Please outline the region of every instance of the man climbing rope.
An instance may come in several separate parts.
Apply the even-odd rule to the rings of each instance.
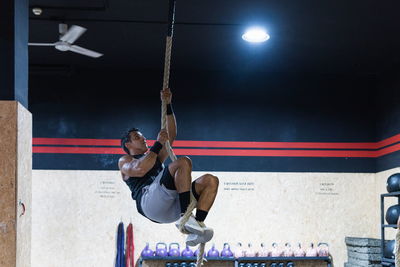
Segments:
[[[132,193],[132,197],[136,202],[138,212],[152,221],[159,223],[168,223],[175,222],[178,228],[183,215],[186,211],[190,203],[191,192],[197,201],[196,212],[195,216],[191,215],[188,220],[184,225],[184,232],[188,234],[186,241],[189,246],[194,246],[200,243],[207,243],[213,236],[213,229],[205,226],[204,222],[213,203],[216,197],[219,182],[217,177],[210,174],[206,174],[200,177],[193,182],[191,177],[192,163],[188,157],[181,157],[176,160],[165,167],[163,163],[168,156],[165,146],[167,139],[172,146],[177,133],[176,120],[171,104],[172,94],[168,88],[161,91],[161,100],[167,104],[167,129],[161,129],[154,145],[148,150],[146,139],[138,129],[134,128],[130,129],[121,139],[121,145],[127,155],[122,156],[119,160],[119,167],[123,179],[130,189]]]

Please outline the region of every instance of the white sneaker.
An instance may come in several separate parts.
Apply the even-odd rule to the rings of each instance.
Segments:
[[[206,227],[205,229],[204,227],[204,233],[199,235],[197,234],[189,234],[186,240],[186,245],[191,246],[195,246],[201,243],[206,243],[212,239],[214,232],[212,228],[210,228]]]
[[[197,221],[193,215],[191,215],[186,223],[185,222],[184,229],[189,233],[187,234],[191,234],[202,235],[204,232],[204,227]],[[183,217],[182,217],[177,221],[175,223],[176,226],[179,230],[179,226],[181,221]]]

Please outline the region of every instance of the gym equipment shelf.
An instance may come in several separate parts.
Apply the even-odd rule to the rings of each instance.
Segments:
[[[285,262],[292,261],[290,262],[301,261],[316,261],[316,260],[320,261],[324,261],[326,262],[328,267],[331,267],[332,261],[330,257],[241,257],[236,259],[235,266],[239,266],[240,263],[255,262]]]
[[[395,260],[393,259],[386,258],[382,257],[382,265],[385,266],[394,266],[395,262]]]
[[[385,224],[385,214],[384,199],[387,197],[397,197],[398,199],[398,204],[400,204],[400,192],[392,192],[394,193],[389,193],[381,194],[381,262],[383,266],[394,266],[394,259],[387,258],[384,256],[385,236],[385,229],[388,228],[397,228],[397,224]]]
[[[195,262],[197,261],[197,257],[168,257],[170,256],[164,257],[160,257],[154,256],[156,257],[140,257],[138,267],[143,267],[143,262],[146,261],[146,263],[153,261],[154,262],[155,261],[159,264],[153,264],[156,266],[160,266],[159,263],[163,262],[165,267],[166,262],[181,262],[179,263],[186,262]],[[227,265],[229,262],[233,262],[232,263],[228,265],[234,266],[234,263],[235,259],[233,258],[212,257],[205,257],[205,259],[209,262],[213,261],[216,262],[225,262]]]
[[[144,261],[145,260],[159,260],[178,261],[196,261],[197,259],[197,257],[172,257],[166,256],[168,257],[161,257],[156,256],[152,257],[140,257],[140,260]],[[235,258],[231,257],[206,257],[204,258],[208,261],[235,261]]]
[[[204,258],[208,261],[213,261],[232,262],[232,266],[238,267],[240,263],[259,262],[286,262],[290,261],[294,262],[299,261],[324,261],[327,263],[327,267],[331,267],[332,261],[331,257],[242,257],[238,258],[228,257],[230,258],[222,257],[216,257],[208,258]],[[197,258],[195,257],[141,257],[139,260],[139,267],[142,267],[143,261],[162,261],[169,262],[173,261],[178,262],[195,262]]]
[[[388,228],[386,227],[393,228],[397,228],[397,225],[395,224],[386,224],[381,226],[384,228]]]

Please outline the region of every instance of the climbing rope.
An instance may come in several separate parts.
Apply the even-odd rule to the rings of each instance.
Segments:
[[[167,36],[166,43],[165,59],[164,70],[163,85],[163,89],[168,88],[169,86],[170,67],[172,48],[172,33],[171,36]],[[167,105],[165,101],[162,101],[161,128],[163,129],[167,129],[166,124],[166,117]],[[172,149],[168,140],[165,145],[167,151],[169,156],[171,159],[171,161],[175,161],[177,158]]]
[[[169,87],[170,68],[172,49],[172,42],[174,21],[175,9],[175,4],[176,0],[169,0],[169,5],[168,28],[166,40],[165,59],[164,65],[163,88],[164,89]],[[192,214],[193,210],[196,208],[197,202],[191,191],[191,201],[178,227],[181,232],[185,234],[189,234],[185,231],[184,226],[189,219]],[[199,252],[197,256],[197,261],[196,265],[199,267],[203,264],[205,247],[205,243],[201,243],[199,246]],[[164,101],[162,101],[161,128],[163,129],[167,129],[166,125],[167,119],[166,120],[167,103]],[[178,159],[177,158],[172,149],[168,140],[165,144],[165,147],[172,162]]]

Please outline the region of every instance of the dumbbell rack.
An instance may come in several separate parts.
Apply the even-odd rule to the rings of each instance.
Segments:
[[[398,198],[398,202],[400,205],[400,192],[395,192],[391,193],[381,194],[381,261],[383,266],[394,266],[396,260],[388,258],[385,258],[384,254],[385,240],[385,229],[388,228],[397,228],[397,224],[385,224],[385,214],[384,199],[387,197],[396,197]]]
[[[330,257],[250,257],[230,258],[215,257],[211,258],[205,258],[209,261],[218,261],[231,262],[233,267],[239,267],[239,263],[263,262],[265,263],[268,262],[268,264],[274,262],[284,262],[286,263],[290,261],[292,262],[301,261],[323,261],[327,263],[327,267],[331,267],[332,261]],[[141,257],[139,260],[139,266],[137,267],[142,267],[143,261],[156,261],[173,262],[171,261],[180,262],[196,262],[197,257]]]
[[[273,262],[281,262],[288,263],[286,262],[307,261],[316,261],[316,260],[320,261],[324,261],[327,263],[327,267],[331,267],[331,258],[329,257],[240,257],[242,258],[237,258],[235,262],[235,267],[239,267],[240,262],[241,263],[258,262],[268,263],[268,265]]]
[[[140,257],[138,267],[142,267],[144,261],[149,261],[149,262],[153,261],[160,262],[164,262],[164,267],[167,262],[180,262],[178,263],[185,262],[195,262],[197,261],[197,257],[159,257],[155,256],[153,257]],[[234,266],[234,263],[235,259],[233,258],[212,257],[206,257],[207,262],[215,261],[230,263],[228,262],[232,262],[231,266]]]

